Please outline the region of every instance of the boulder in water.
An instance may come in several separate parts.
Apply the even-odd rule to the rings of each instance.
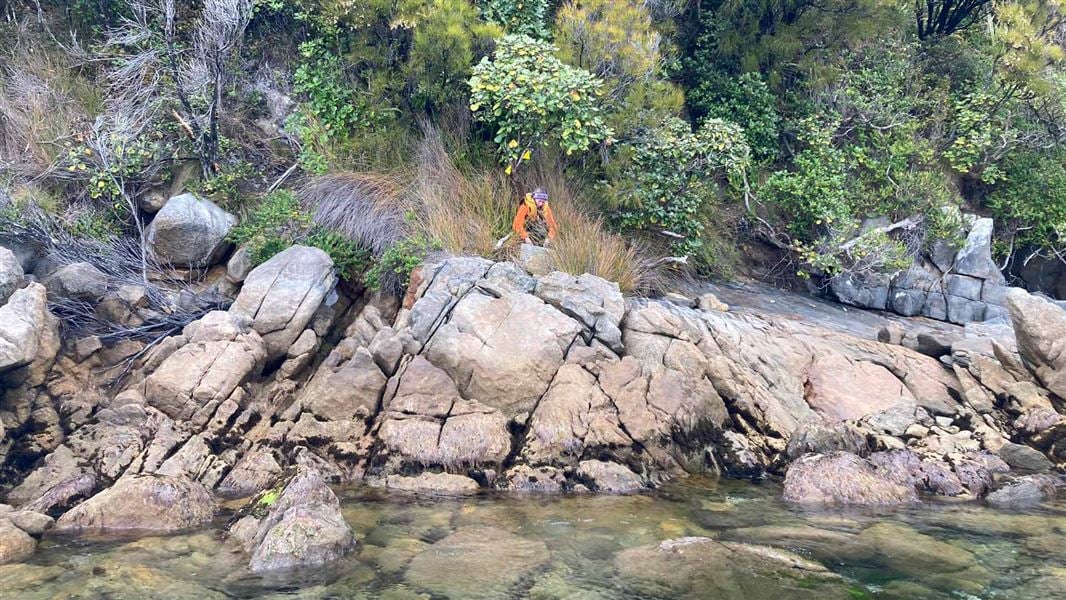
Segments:
[[[62,533],[74,533],[86,531],[113,532],[143,531],[160,532],[178,531],[203,526],[213,518],[218,507],[210,492],[203,484],[186,478],[157,475],[134,475],[121,478],[111,487],[93,496],[65,513],[56,521],[55,531]]]
[[[341,514],[338,498],[326,484],[319,470],[301,461],[276,486],[257,495],[242,510],[242,514],[229,529],[230,535],[241,544],[250,556],[249,566],[253,572],[266,572],[322,565],[343,557],[355,547],[353,533]]]
[[[834,452],[829,454],[809,454],[801,457],[790,466],[785,477],[784,498],[790,502],[836,504],[893,504],[918,501],[917,494],[913,486],[901,483],[866,460],[846,452]]]
[[[732,542],[721,542],[705,537],[685,537],[628,549],[616,555],[614,564],[627,588],[641,597],[664,597],[690,599],[711,598],[726,600],[775,600],[780,598],[845,599],[853,597],[839,577],[819,564],[787,551],[763,546]]]
[[[406,581],[411,585],[450,599],[505,597],[512,585],[550,560],[550,554],[544,542],[529,540],[492,526],[473,526],[461,528],[433,544],[412,558],[405,574]]]
[[[0,516],[0,564],[16,561],[31,555],[36,547],[36,542],[30,535],[17,526],[6,516]]]

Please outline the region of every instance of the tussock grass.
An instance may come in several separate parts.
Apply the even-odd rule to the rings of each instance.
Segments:
[[[11,172],[32,175],[47,172],[64,149],[63,142],[77,132],[87,128],[92,118],[100,109],[103,101],[98,89],[75,71],[58,56],[46,48],[36,47],[31,50],[25,43],[13,43],[8,52],[0,53],[0,107],[0,165]]]
[[[490,171],[464,175],[452,160],[437,129],[427,125],[423,139],[419,145],[408,197],[417,228],[428,238],[440,244],[442,250],[458,255],[469,254],[498,258],[507,251],[496,251],[496,243],[510,232],[515,205],[512,201],[508,182],[502,174]]]
[[[316,224],[345,236],[377,255],[410,234],[410,228],[405,216],[401,184],[391,176],[374,173],[335,173],[313,178],[300,190],[298,197],[302,208],[311,214]]]

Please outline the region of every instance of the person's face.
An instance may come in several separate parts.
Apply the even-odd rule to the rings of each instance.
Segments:
[[[546,199],[542,198],[537,198],[536,197],[535,202],[538,208],[543,207],[546,201]]]

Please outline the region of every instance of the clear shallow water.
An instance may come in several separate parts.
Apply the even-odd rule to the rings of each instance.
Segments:
[[[190,534],[125,541],[46,538],[28,563],[0,566],[1,598],[391,598],[534,598],[541,599],[676,598],[968,598],[1043,599],[1066,598],[1066,502],[1026,511],[995,511],[974,503],[935,502],[895,509],[802,509],[782,503],[777,485],[734,482],[689,481],[643,496],[489,496],[466,499],[434,499],[397,496],[362,488],[341,491],[344,513],[360,543],[353,556],[330,567],[266,578],[248,573],[243,554],[221,538],[222,517],[215,528]],[[747,542],[787,549],[827,567],[835,578],[776,579],[737,554],[684,564],[643,562],[641,553],[627,550],[685,536],[704,536],[725,542]]]

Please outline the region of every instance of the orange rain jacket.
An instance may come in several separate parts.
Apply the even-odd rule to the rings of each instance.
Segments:
[[[557,230],[557,225],[549,204],[545,202],[539,211],[531,194],[527,194],[519,207],[513,223],[513,229],[523,241],[528,240],[529,234],[526,229],[527,222],[534,221],[540,218],[540,212],[543,212],[543,217],[547,225],[548,234],[548,240],[554,240]]]

